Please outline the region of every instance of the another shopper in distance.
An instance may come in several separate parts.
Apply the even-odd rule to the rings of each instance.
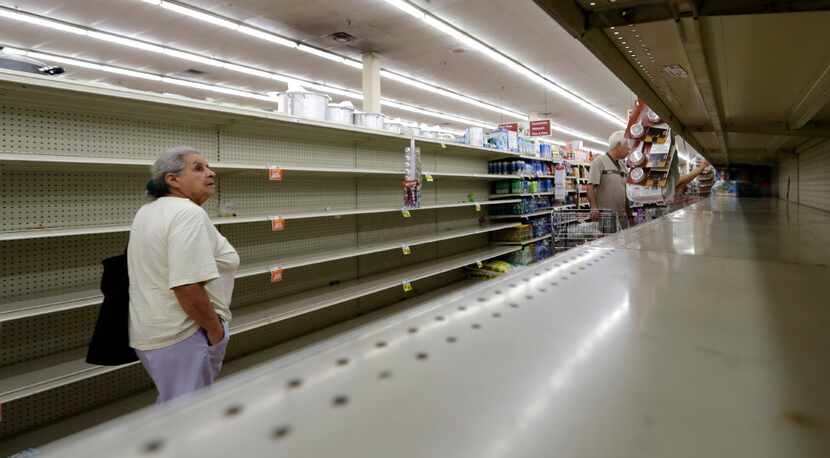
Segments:
[[[157,404],[212,384],[220,372],[229,338],[230,306],[235,274],[239,266],[239,256],[227,240],[216,229],[202,206],[215,192],[215,174],[209,167],[205,157],[193,148],[178,147],[165,152],[154,162],[146,191],[153,201],[139,208],[131,227],[127,253],[129,278],[130,314],[129,326],[130,342],[159,392]]]
[[[600,220],[600,210],[612,210],[616,213],[617,219],[623,228],[628,227],[629,223],[629,209],[626,192],[626,171],[623,161],[630,152],[629,143],[624,131],[620,130],[612,133],[608,139],[609,149],[606,155],[597,155],[592,162],[588,182],[588,197],[591,207],[591,215],[594,220]]]

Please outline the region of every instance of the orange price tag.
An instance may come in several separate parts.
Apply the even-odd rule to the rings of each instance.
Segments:
[[[272,217],[271,218],[271,225],[272,231],[281,231],[285,229],[285,222],[284,218],[278,216],[274,216]]]
[[[272,267],[270,272],[271,278],[271,282],[274,283],[282,281],[283,277],[283,268],[279,266],[276,266]]]
[[[269,166],[268,170],[268,174],[269,180],[273,181],[277,181],[279,182],[283,181],[284,171],[280,167],[274,166]]]
[[[404,292],[408,292],[412,291],[413,287],[412,288],[411,282],[407,281],[403,281],[402,284],[403,290]]]

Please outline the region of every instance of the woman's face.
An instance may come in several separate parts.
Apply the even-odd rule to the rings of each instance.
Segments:
[[[209,199],[215,192],[215,186],[214,179],[216,175],[208,166],[206,159],[199,154],[193,153],[184,157],[185,166],[179,175],[168,174],[166,179],[172,195],[188,198],[198,205],[201,205]]]

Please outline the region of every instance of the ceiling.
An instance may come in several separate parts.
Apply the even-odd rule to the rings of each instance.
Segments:
[[[399,71],[473,97],[527,113],[547,113],[556,122],[602,139],[618,127],[455,40],[381,0],[239,0],[233,1],[185,0],[184,3],[343,55],[359,58],[362,51],[372,51],[380,57],[383,68]],[[361,90],[361,71],[189,18],[137,0],[0,0],[0,5],[80,25],[264,69]],[[424,0],[412,2],[621,117],[632,104],[635,96],[605,65],[531,1],[477,0]],[[0,17],[0,44],[58,54],[118,66],[262,92],[285,90],[285,84],[74,35],[46,29]],[[386,79],[382,80],[382,96],[424,107],[493,123],[514,120],[499,114]],[[143,90],[180,93],[189,96],[263,107],[269,104],[182,88],[64,65],[69,71],[62,77],[95,81]],[[433,124],[439,123],[460,129],[465,126],[383,107],[386,114]],[[356,38],[349,44],[340,44],[329,36],[336,32],[347,32]],[[188,69],[203,71],[201,75],[185,73]],[[566,135],[558,135],[558,140],[572,140]]]
[[[830,0],[801,1],[735,0],[720,2],[692,0],[534,0],[572,36],[578,39],[623,81],[664,116],[672,119],[675,128],[714,163],[774,163],[781,157],[830,138],[830,29]],[[666,67],[682,69],[686,76],[671,76]]]

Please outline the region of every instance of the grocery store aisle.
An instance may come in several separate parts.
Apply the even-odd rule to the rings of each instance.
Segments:
[[[826,292],[830,279],[830,214],[768,200],[722,200],[700,203],[507,277],[368,325],[332,341],[226,381],[206,396],[146,412],[58,445],[53,456],[185,456],[270,456],[615,457],[830,457],[830,366],[826,362],[826,349],[830,348],[830,311]]]

